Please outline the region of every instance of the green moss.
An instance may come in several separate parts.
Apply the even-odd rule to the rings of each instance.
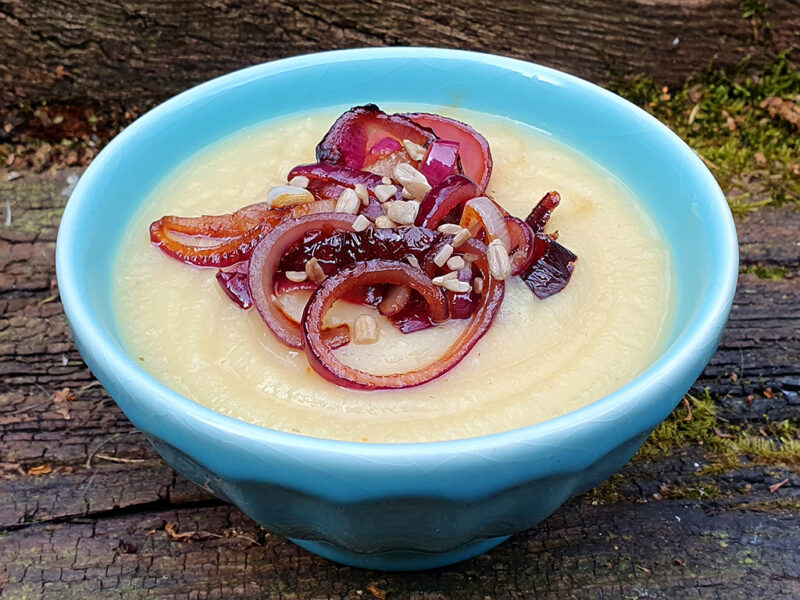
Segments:
[[[800,471],[800,425],[794,420],[760,424],[758,428],[769,437],[755,433],[746,427],[727,424],[723,425],[717,417],[714,401],[707,388],[702,396],[696,397],[689,395],[664,422],[657,427],[634,458],[634,460],[655,460],[671,455],[676,451],[700,445],[707,453],[710,463],[698,471],[698,475],[716,475],[738,469],[748,465],[774,466],[789,470]],[[688,413],[686,402],[691,409],[691,419],[687,421]]]
[[[758,278],[771,280],[775,281],[784,279],[788,273],[786,267],[781,266],[759,265],[742,265],[740,268],[740,274],[755,274]]]
[[[739,0],[739,6],[742,13],[742,18],[747,19],[756,18],[764,20],[768,11],[768,3],[764,0]]]
[[[624,478],[620,473],[616,473],[595,488],[586,493],[585,498],[593,505],[607,505],[617,503],[626,499],[620,490],[620,485]]]
[[[737,213],[745,213],[767,205],[800,204],[800,136],[792,126],[778,117],[771,117],[761,104],[766,98],[775,97],[795,101],[800,91],[800,73],[788,63],[788,53],[783,53],[772,63],[757,72],[744,63],[730,73],[711,68],[705,72],[689,78],[680,88],[670,90],[649,77],[637,76],[610,84],[610,89],[645,109],[676,132],[698,153],[714,174],[725,192],[732,210]],[[746,14],[761,15],[757,2],[747,2]]]
[[[761,512],[772,512],[776,510],[785,510],[795,512],[800,512],[800,499],[796,498],[780,498],[761,502],[742,503],[735,508],[742,510],[747,510]]]
[[[669,417],[657,427],[634,458],[653,460],[669,455],[674,448],[683,448],[693,445],[708,445],[712,448],[718,437],[713,429],[719,424],[715,413],[716,407],[707,388],[699,398],[688,394],[686,400],[691,408],[691,419],[687,421],[689,413],[685,402],[681,402]]]
[[[723,492],[715,482],[695,482],[691,483],[683,483],[661,488],[661,493],[664,498],[670,499],[710,500],[722,498],[722,497],[730,495]]]

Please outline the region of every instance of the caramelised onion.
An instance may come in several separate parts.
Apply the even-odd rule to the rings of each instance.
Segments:
[[[461,226],[469,230],[474,237],[482,227],[485,231],[487,236],[487,243],[496,239],[503,243],[506,249],[510,249],[511,242],[506,223],[506,216],[496,203],[486,196],[480,196],[470,200],[465,204],[460,223]]]
[[[485,137],[468,125],[457,120],[430,113],[406,113],[405,116],[409,118],[415,123],[431,130],[441,139],[459,142],[459,154],[462,172],[478,184],[481,194],[485,191],[488,185],[492,170],[493,162],[489,145]]]
[[[543,233],[553,211],[560,203],[561,198],[558,192],[553,191],[547,193],[537,204],[525,220],[535,234]]]
[[[290,187],[274,188],[304,204],[279,209],[260,202],[230,214],[189,218],[166,216],[150,225],[152,243],[174,258],[199,266],[234,267],[216,272],[218,281],[233,301],[246,309],[252,302],[276,338],[289,347],[303,349],[313,369],[335,384],[358,389],[395,389],[419,385],[441,376],[460,362],[490,327],[502,304],[505,277],[519,275],[540,299],[560,291],[570,280],[576,256],[554,240],[558,237],[543,232],[561,197],[552,191],[537,204],[525,221],[512,216],[483,193],[491,176],[492,160],[486,139],[466,124],[433,114],[387,115],[372,104],[352,109],[341,116],[317,147],[318,163],[294,167],[288,180],[299,178],[297,191]],[[404,333],[425,329],[452,318],[469,320],[461,334],[440,358],[416,371],[378,376],[343,364],[332,350],[350,342],[349,326],[323,327],[326,312],[340,299],[357,302],[377,309]],[[421,200],[414,225],[383,229],[370,222],[387,215],[404,224],[413,217],[393,214],[405,192]],[[280,303],[282,296],[304,290],[312,293],[299,323],[294,321]],[[399,173],[400,166],[425,179],[425,191],[415,192]],[[390,176],[401,185],[384,184],[384,176]],[[380,200],[395,201],[387,211]]]
[[[465,175],[455,174],[449,176],[430,190],[421,203],[416,220],[418,226],[434,229],[439,226],[450,213],[481,193],[479,186]]]
[[[284,220],[310,214],[333,211],[334,203],[330,201],[318,201],[282,209],[272,209],[262,203],[248,206],[234,213],[216,216],[184,217],[165,216],[150,225],[150,237],[153,244],[167,254],[181,261],[198,266],[226,267],[247,259],[255,246],[273,227]],[[220,242],[212,245],[185,243],[173,237],[175,233],[189,237],[217,240]]]
[[[372,104],[351,108],[340,116],[317,146],[316,153],[318,162],[345,166],[355,169],[364,169],[369,150],[382,140],[389,138],[399,141],[408,140],[423,147],[437,138],[430,130],[415,123],[404,115],[388,115]]]
[[[248,262],[241,262],[234,265],[230,270],[219,270],[216,275],[216,278],[223,290],[234,303],[241,308],[247,310],[252,306],[252,297],[248,283]]]
[[[395,139],[390,137],[385,137],[380,140],[369,149],[365,161],[364,166],[368,166],[372,163],[384,156],[390,155],[402,149],[403,145]]]
[[[378,306],[379,312],[383,315],[389,317],[398,314],[407,304],[411,295],[411,289],[406,285],[391,285],[385,292],[381,301]]]
[[[376,260],[357,263],[328,278],[313,294],[306,307],[302,321],[304,349],[312,368],[328,380],[340,386],[366,390],[407,388],[420,385],[441,376],[457,365],[469,352],[490,327],[501,305],[504,293],[504,283],[491,277],[486,256],[486,246],[477,240],[468,240],[464,245],[479,256],[474,264],[484,277],[485,284],[480,299],[480,304],[462,333],[444,354],[434,362],[414,371],[389,375],[376,375],[346,365],[340,361],[321,337],[321,327],[325,314],[337,300],[355,286],[372,284],[378,282],[407,285],[422,295],[428,304],[432,318],[436,321],[447,318],[447,300],[441,290],[420,270],[401,262]]]
[[[522,279],[539,299],[544,299],[563,290],[569,282],[574,270],[574,264],[577,259],[576,255],[547,235],[536,233],[533,257],[533,262],[521,275]]]
[[[282,258],[288,249],[305,238],[312,231],[328,228],[352,231],[352,225],[357,216],[344,213],[333,213],[329,212],[292,219],[283,222],[269,232],[254,249],[250,258],[249,278],[248,280],[253,302],[267,325],[281,342],[293,348],[302,348],[302,340],[300,327],[286,315],[278,304],[275,294],[275,274]],[[328,331],[339,330],[337,337],[342,335],[341,327],[347,330],[345,325]]]
[[[447,140],[436,140],[430,143],[426,154],[418,169],[426,178],[430,186],[435,186],[442,182],[444,179],[460,170],[459,157],[459,142]]]
[[[369,205],[360,211],[372,220],[385,214],[375,192],[377,186],[384,184],[382,176],[365,171],[350,168],[346,166],[323,163],[316,164],[300,165],[293,168],[288,175],[289,179],[300,175],[308,177],[310,181],[309,190],[316,195],[323,190],[328,194],[335,194],[326,196],[335,200],[345,188],[354,188],[358,184],[362,184],[367,188],[369,195]],[[395,196],[391,200],[398,201],[402,200],[401,190],[398,186]]]
[[[531,228],[527,223],[516,217],[506,217],[506,225],[510,240],[509,256],[512,268],[512,275],[519,275],[529,268],[534,259],[535,238],[534,233]]]

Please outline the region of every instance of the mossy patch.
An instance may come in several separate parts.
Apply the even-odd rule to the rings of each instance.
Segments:
[[[764,265],[742,265],[739,270],[740,274],[754,274],[760,279],[766,279],[776,281],[785,279],[788,272],[787,268],[782,266]]]
[[[661,487],[661,496],[665,499],[712,500],[731,495],[729,493],[724,493],[716,483],[705,481],[687,482]]]
[[[710,463],[698,471],[698,475],[716,475],[748,466],[775,466],[794,471],[800,470],[800,435],[798,424],[792,420],[759,424],[757,433],[750,427],[725,423],[717,417],[715,403],[708,390],[698,397],[688,395],[668,418],[657,427],[634,458],[634,460],[656,460],[693,446],[702,446]]]
[[[739,0],[739,6],[742,14],[742,18],[747,19],[757,18],[762,20],[765,19],[769,8],[767,2],[764,0]]]
[[[715,403],[707,389],[699,398],[688,394],[685,399],[666,420],[661,423],[653,432],[633,459],[642,459],[655,460],[669,455],[674,448],[684,448],[695,445],[713,445],[718,438],[713,429],[718,426]]]
[[[729,73],[711,67],[705,72],[691,77],[679,88],[673,89],[663,86],[649,76],[635,76],[610,84],[610,89],[645,109],[682,137],[701,157],[720,183],[734,212],[745,213],[767,205],[800,204],[800,135],[793,125],[778,116],[772,116],[762,103],[769,98],[779,98],[795,103],[800,99],[800,73],[788,63],[788,53],[783,53],[773,62],[759,71],[744,63]],[[758,2],[749,2],[743,12],[757,18],[761,13]]]
[[[779,498],[760,502],[743,503],[735,507],[741,510],[747,510],[761,512],[773,512],[777,510],[783,510],[793,512],[800,512],[800,498]]]

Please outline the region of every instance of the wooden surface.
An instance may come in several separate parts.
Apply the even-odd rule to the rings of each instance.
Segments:
[[[0,514],[0,598],[125,598],[193,599],[210,598],[374,598],[386,590],[389,599],[504,598],[800,598],[800,480],[797,463],[779,457],[742,456],[714,475],[702,471],[716,460],[709,443],[697,438],[667,448],[663,455],[632,461],[604,490],[571,500],[537,528],[517,535],[493,551],[457,566],[414,574],[386,574],[341,567],[314,556],[258,527],[240,512],[188,483],[166,466],[95,381],[72,344],[57,293],[53,263],[54,243],[60,214],[78,171],[64,170],[0,183]],[[737,425],[773,437],[777,420],[800,421],[800,215],[787,208],[761,211],[738,221],[743,263],[786,267],[787,277],[775,281],[742,274],[732,314],[720,348],[694,388],[699,396],[707,386],[718,410],[719,437]],[[769,487],[786,479],[773,493]]]
[[[341,567],[314,556],[257,526],[239,511],[188,483],[165,465],[95,381],[73,346],[58,296],[52,257],[60,214],[79,171],[66,169],[0,182],[0,599],[376,598],[430,600],[449,598],[800,598],[800,451],[780,452],[780,438],[797,440],[800,408],[800,214],[790,208],[763,210],[737,221],[743,264],[786,269],[785,277],[773,280],[743,273],[722,345],[692,390],[700,398],[707,389],[717,413],[700,434],[685,431],[701,419],[696,404],[694,422],[680,406],[672,420],[677,434],[661,438],[599,490],[572,500],[534,530],[520,533],[493,551],[459,565],[424,573],[386,574]],[[797,0],[576,0],[569,2],[510,0],[437,3],[420,0],[280,0],[241,3],[230,0],[73,0],[0,0],[0,143],[60,143],[63,138],[104,138],[149,106],[189,86],[232,69],[280,57],[333,48],[393,45],[432,45],[489,51],[541,62],[602,83],[629,73],[646,73],[669,85],[711,64],[730,66],[747,57],[760,63],[800,40],[800,5]],[[721,456],[718,442],[752,435],[760,444]],[[69,117],[61,124],[32,116],[42,101]]]
[[[456,3],[421,0],[288,0],[245,2],[230,0],[144,0],[135,2],[127,0],[0,0],[0,106],[30,105],[44,98],[48,103],[95,104],[144,108],[192,85],[237,68],[277,58],[327,49],[367,46],[426,45],[486,51],[540,62],[600,82],[629,73],[648,73],[669,85],[712,64],[729,67],[748,57],[757,63],[795,44],[800,32],[800,5],[797,0],[585,0],[534,2],[523,0],[463,0]]]

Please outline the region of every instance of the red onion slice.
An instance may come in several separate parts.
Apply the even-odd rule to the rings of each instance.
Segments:
[[[485,254],[486,246],[475,240],[468,240],[465,244],[472,252],[481,253],[475,264],[483,275],[485,283],[479,306],[462,333],[441,358],[426,366],[410,372],[387,375],[376,375],[343,364],[320,338],[320,327],[326,312],[344,293],[356,286],[380,282],[407,285],[421,294],[427,300],[433,320],[441,320],[447,317],[447,301],[445,296],[422,271],[399,262],[391,261],[370,261],[358,263],[328,278],[314,293],[308,303],[302,321],[304,349],[312,368],[329,381],[345,387],[365,390],[406,388],[420,385],[441,376],[457,365],[469,352],[490,327],[501,305],[504,293],[504,282],[493,279],[489,271]]]
[[[529,268],[534,259],[535,238],[532,229],[527,223],[516,217],[506,217],[506,225],[510,240],[509,256],[512,268],[512,275],[519,275]]]
[[[150,225],[150,236],[153,244],[167,254],[178,260],[201,267],[226,267],[248,259],[253,249],[269,230],[284,220],[310,214],[333,211],[334,205],[333,201],[320,201],[297,205],[283,209],[268,209],[260,204],[250,206],[228,215],[193,217],[177,217],[165,216]],[[183,243],[174,237],[174,233],[197,238],[221,240],[213,245]]]
[[[406,116],[419,125],[431,129],[441,140],[450,140],[459,142],[459,155],[463,173],[478,184],[482,193],[486,190],[491,175],[493,163],[489,145],[485,137],[468,125],[457,120],[430,113],[407,113]]]
[[[234,303],[241,308],[247,310],[252,306],[252,297],[248,283],[248,262],[240,262],[230,269],[226,271],[220,270],[216,273],[216,278],[223,290]]]
[[[561,199],[559,193],[554,191],[546,194],[537,204],[525,220],[534,233],[543,233],[552,213],[559,204]]]
[[[483,228],[487,235],[487,243],[497,239],[501,241],[507,250],[512,246],[506,223],[506,213],[500,209],[496,203],[486,196],[480,196],[470,200],[465,204],[460,223],[461,226],[470,230],[474,236]]]
[[[428,182],[432,187],[437,185],[449,176],[456,173],[459,169],[459,142],[447,140],[435,140],[429,145],[428,150],[418,170],[425,176]]]
[[[455,174],[449,176],[428,192],[421,204],[416,221],[418,226],[434,229],[439,226],[450,213],[481,193],[479,186],[465,175]]]
[[[249,277],[248,281],[254,303],[266,324],[283,344],[295,348],[302,348],[302,338],[300,328],[297,323],[288,318],[275,300],[275,274],[282,257],[289,248],[301,241],[309,232],[326,227],[352,231],[352,224],[356,219],[355,215],[329,212],[292,219],[283,222],[269,232],[254,249],[250,258]]]
[[[388,115],[373,104],[352,108],[340,116],[317,146],[316,155],[319,162],[345,166],[354,169],[364,169],[368,151],[384,138],[392,138],[400,142],[407,139],[421,146],[425,146],[436,138],[432,132],[401,115]]]

